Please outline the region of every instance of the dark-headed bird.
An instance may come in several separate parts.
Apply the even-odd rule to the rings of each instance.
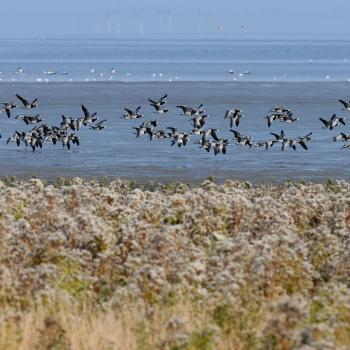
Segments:
[[[159,107],[165,104],[166,102],[167,104],[167,94],[166,94],[163,96],[158,100],[156,100],[148,99],[148,100],[152,106],[156,107],[157,106]]]
[[[16,97],[22,102],[23,106],[23,108],[27,109],[31,109],[37,107],[38,107],[38,102],[37,98],[30,102],[25,98],[17,94],[16,93]]]
[[[37,124],[43,121],[44,119],[39,116],[41,115],[38,114],[34,116],[23,115],[19,115],[14,119],[23,120],[27,125],[30,124]]]
[[[92,125],[91,124],[90,129],[97,130],[98,130],[98,131],[106,128],[106,123],[104,123],[108,120],[105,119],[100,121],[94,125]]]
[[[155,109],[154,113],[163,114],[167,113],[169,110],[166,108],[160,105],[152,105]]]
[[[5,112],[6,112],[8,118],[10,118],[11,114],[11,110],[14,108],[16,108],[16,104],[15,106],[14,102],[9,102],[11,103],[3,103],[3,107],[0,109],[0,113]]]
[[[342,110],[350,111],[350,101],[347,102],[343,100],[339,100],[339,101],[344,107]]]
[[[98,114],[96,112],[92,114],[89,112],[87,108],[83,105],[81,105],[82,110],[84,114],[84,118],[83,123],[85,126],[89,123],[91,123],[97,121],[99,119],[96,115]]]
[[[140,113],[141,107],[140,105],[139,107],[137,107],[135,111],[125,108],[124,110],[126,111],[121,118],[124,119],[137,119],[142,117],[144,116]]]
[[[345,118],[343,117],[339,117],[335,114],[333,114],[331,118],[328,120],[322,119],[324,118],[319,118],[319,119],[325,126],[325,128],[329,128],[331,130],[335,127],[339,125],[340,124],[345,125]]]
[[[227,110],[224,119],[230,118],[230,128],[232,128],[234,124],[239,127],[240,119],[245,116],[243,115],[241,110],[237,109],[230,109],[232,110]]]

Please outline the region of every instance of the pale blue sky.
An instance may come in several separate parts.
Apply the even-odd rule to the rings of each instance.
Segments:
[[[228,34],[253,33],[270,33],[274,34],[283,33],[298,34],[303,33],[350,34],[350,0],[172,0],[125,0],[121,1],[111,0],[51,0],[22,0],[12,1],[6,0],[1,4],[0,37],[42,37],[74,34],[78,35],[105,34],[109,33],[113,35],[144,32],[146,36],[151,33],[187,33],[192,34],[217,32],[219,27],[223,26],[223,32]],[[242,25],[249,26],[243,30]]]

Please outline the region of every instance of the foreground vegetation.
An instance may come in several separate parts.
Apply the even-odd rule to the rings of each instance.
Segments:
[[[21,183],[7,177],[0,185],[0,349],[54,349],[63,350],[158,349],[162,350],[223,349],[283,349],[350,349],[350,182],[329,182],[325,184],[288,183],[272,186],[229,181],[219,186],[208,180],[200,186],[191,188],[184,184],[175,184],[141,187],[126,181],[97,182],[78,179],[62,180],[47,184],[37,179]]]

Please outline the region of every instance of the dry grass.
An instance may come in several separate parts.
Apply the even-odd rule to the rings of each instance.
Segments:
[[[63,350],[158,349],[162,350],[227,349],[277,350],[350,349],[350,183],[329,181],[325,184],[286,183],[280,186],[253,186],[248,183],[229,181],[220,186],[208,181],[193,189],[184,184],[154,185],[141,188],[130,182],[118,181],[100,183],[78,179],[58,181],[47,185],[38,179],[21,183],[6,178],[0,186],[0,349],[48,349]]]

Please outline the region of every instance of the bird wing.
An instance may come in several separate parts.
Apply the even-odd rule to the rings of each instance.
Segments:
[[[189,111],[191,109],[189,107],[183,106],[175,106],[178,108],[182,109],[183,112]]]
[[[349,103],[342,100],[339,100],[340,103],[343,104],[344,107],[347,108],[348,108],[350,104]]]
[[[328,121],[324,120],[326,119],[320,118],[319,119],[327,128],[328,126]]]
[[[28,106],[29,104],[28,100],[27,100],[21,96],[17,94],[16,93],[16,97],[22,102],[24,106]]]
[[[311,132],[309,133],[302,138],[303,139],[310,139],[313,133]]]
[[[272,115],[270,116],[268,116],[267,119],[268,123],[268,127],[271,127],[272,123],[274,119],[274,116]]]
[[[146,132],[151,135],[152,133],[153,135],[153,131],[151,127],[146,127]]]
[[[233,132],[236,139],[237,138],[241,136],[241,134],[239,132],[232,129],[231,128],[230,132]]]
[[[210,135],[211,133],[211,135],[215,141],[219,141],[219,139],[217,135],[215,130],[211,130]]]
[[[287,144],[288,143],[284,141],[282,144],[282,149],[280,150],[284,151]]]
[[[303,141],[299,141],[299,144],[306,150],[308,150],[306,143]]]
[[[85,118],[88,118],[90,115],[89,111],[87,109],[84,105],[81,105],[82,110],[85,116]]]
[[[134,112],[129,109],[125,108],[124,110],[130,115],[134,114],[132,113]]]
[[[95,124],[95,127],[98,127],[103,125],[106,121],[106,119],[102,120]]]
[[[177,131],[177,128],[173,127],[167,127],[167,129],[170,129],[174,135]]]

